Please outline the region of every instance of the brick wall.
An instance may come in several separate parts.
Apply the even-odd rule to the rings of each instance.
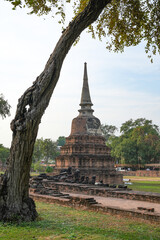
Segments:
[[[152,202],[156,203],[160,203],[160,194],[158,193],[141,192],[136,191],[124,190],[109,188],[102,187],[98,187],[80,184],[59,183],[58,183],[50,181],[48,182],[44,182],[45,187],[53,188],[56,187],[60,192],[77,193],[82,194],[99,196],[108,197],[120,198],[124,199],[135,200]]]
[[[142,219],[148,220],[155,223],[155,222],[159,223],[160,221],[160,216],[153,213],[149,213],[141,212],[133,210],[127,210],[116,207],[106,207],[100,204],[90,205],[86,205],[86,201],[83,199],[79,198],[71,198],[70,200],[66,199],[55,198],[50,196],[34,194],[32,192],[30,195],[34,200],[39,201],[50,203],[56,203],[60,204],[64,206],[68,206],[85,210],[90,210],[98,212],[102,212],[103,214],[108,213],[115,215],[119,215],[123,217],[129,217],[133,218],[134,217]]]

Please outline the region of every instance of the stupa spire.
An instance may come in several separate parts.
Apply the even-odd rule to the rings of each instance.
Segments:
[[[81,98],[81,104],[80,102],[81,109],[79,110],[80,114],[80,115],[84,115],[84,116],[88,115],[92,115],[92,114],[94,110],[90,108],[92,107],[90,106],[94,105],[92,104],[90,94],[88,82],[87,68],[87,64],[85,61],[84,65],[84,69],[83,84]]]
[[[91,102],[90,94],[89,89],[88,81],[87,68],[87,63],[84,63],[84,69],[83,84],[81,97],[81,101],[80,105],[84,104],[88,104],[88,103],[92,105],[93,105]]]

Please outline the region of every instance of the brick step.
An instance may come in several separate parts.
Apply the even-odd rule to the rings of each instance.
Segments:
[[[53,191],[52,190],[48,191],[48,193],[55,194],[59,194],[61,192],[57,191]]]
[[[44,187],[45,189],[54,191],[58,191],[58,188],[56,187],[51,188],[47,187]]]
[[[93,201],[94,200],[95,202],[95,199],[93,198],[86,198],[87,201]]]
[[[64,195],[60,197],[64,198],[71,199],[71,196],[67,195]]]
[[[56,194],[51,194],[52,196],[57,197],[62,197],[64,195],[60,193]]]
[[[90,205],[97,204],[99,203],[93,198],[87,198],[86,200]]]
[[[146,211],[150,212],[154,212],[155,211],[154,208],[150,208],[142,207],[137,207],[138,210]]]
[[[68,194],[63,194],[63,196],[71,196]]]
[[[89,202],[89,205],[92,205],[97,204],[99,203],[95,201],[93,202]]]

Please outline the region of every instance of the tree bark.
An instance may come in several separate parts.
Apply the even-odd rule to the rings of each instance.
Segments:
[[[33,200],[29,198],[29,176],[32,159],[32,155],[40,121],[43,114],[48,105],[54,89],[58,80],[63,62],[63,61],[74,42],[84,29],[96,20],[106,5],[112,1],[110,0],[90,0],[86,8],[71,22],[63,33],[58,42],[45,67],[44,71],[39,75],[31,87],[26,90],[19,100],[15,117],[11,123],[11,129],[13,132],[12,142],[10,152],[10,154],[7,165],[7,169],[5,173],[1,178],[0,191],[0,220],[9,221],[18,220],[33,221],[37,216],[36,208]]]

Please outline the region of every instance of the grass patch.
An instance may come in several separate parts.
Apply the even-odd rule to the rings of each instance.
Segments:
[[[37,172],[39,173],[35,172],[30,172],[30,175],[33,176],[37,176],[41,173]],[[0,171],[0,174],[4,174],[4,171]]]
[[[41,240],[49,240],[53,239],[57,240],[64,239],[69,239],[100,240],[106,240],[104,239],[113,240],[152,240],[156,240],[160,239],[160,226],[155,224],[151,224],[138,220],[130,219],[93,212],[88,211],[76,210],[70,207],[66,207],[60,206],[56,204],[48,204],[40,202],[36,202],[38,213],[39,211],[39,217],[37,221],[30,223],[22,223],[18,225],[12,224],[6,224],[0,223],[0,240],[30,240],[34,239]]]
[[[156,193],[160,193],[160,182],[144,181],[140,181],[132,180],[132,184],[133,183],[130,187],[132,190],[139,191],[152,192]]]
[[[30,172],[30,176],[35,177],[33,176],[37,176],[41,173],[37,172]]]
[[[129,180],[134,184],[130,185],[129,184],[129,188],[133,189],[131,190],[139,191],[152,192],[156,193],[160,193],[160,178],[143,177],[135,176],[124,176],[124,179],[127,178],[131,179]]]

